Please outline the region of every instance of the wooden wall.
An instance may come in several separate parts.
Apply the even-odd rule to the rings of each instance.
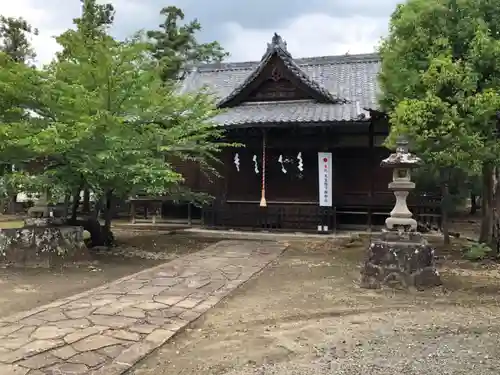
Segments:
[[[377,146],[370,151],[369,144],[369,137],[367,133],[353,134],[327,134],[320,128],[305,128],[301,129],[271,129],[268,133],[266,153],[266,197],[268,201],[303,203],[318,203],[318,170],[317,151],[332,151],[333,159],[333,176],[332,183],[334,199],[341,202],[346,195],[357,195],[368,196],[370,192],[389,193],[387,186],[391,179],[391,171],[380,167],[381,160],[388,156],[390,151],[381,146],[384,136],[377,136],[375,142]],[[261,196],[262,172],[262,132],[257,130],[249,134],[241,133],[232,136],[231,141],[245,143],[246,147],[225,149],[220,156],[221,164],[217,167],[222,177],[205,176],[194,163],[185,162],[176,169],[185,176],[187,185],[194,190],[208,193],[223,201],[259,201]],[[297,155],[300,151],[303,162],[303,171],[299,171]],[[253,155],[257,155],[259,173],[255,173]],[[282,167],[278,160],[281,154],[287,174],[282,171]],[[234,162],[236,152],[239,158],[239,172]]]
[[[318,163],[317,151],[310,150],[302,151],[303,167],[302,173],[298,168],[297,157],[299,150],[295,149],[271,149],[266,151],[266,198],[271,201],[292,202],[318,202]],[[387,192],[387,186],[391,178],[391,172],[380,167],[380,161],[388,155],[389,151],[383,148],[375,148],[372,157],[366,148],[339,148],[331,150],[333,157],[333,173],[332,184],[334,196],[341,197],[347,194],[368,194],[373,187],[373,192]],[[240,160],[240,171],[237,171],[233,158],[236,150],[228,150],[225,158],[226,166],[226,196],[228,200],[255,201],[260,199],[261,191],[262,170],[260,150],[246,148],[237,150]],[[259,173],[256,175],[254,168],[253,155],[258,155]],[[280,154],[285,161],[284,168],[288,172],[284,173],[278,159]]]
[[[372,187],[374,192],[384,192],[388,190],[388,183],[392,180],[391,171],[380,167],[380,162],[389,155],[389,150],[379,147],[374,149],[372,157],[367,148],[349,148],[332,150],[335,164],[334,171],[334,180],[335,194],[340,196],[348,193],[369,192]]]
[[[174,168],[174,170],[183,175],[185,180],[184,185],[197,192],[202,192],[214,195],[219,195],[223,193],[224,189],[224,179],[216,176],[210,173],[205,172],[201,170],[199,164],[192,161],[183,161],[177,160],[171,162]],[[214,167],[218,170],[219,174],[224,175],[224,163],[222,160],[220,164],[214,164]]]

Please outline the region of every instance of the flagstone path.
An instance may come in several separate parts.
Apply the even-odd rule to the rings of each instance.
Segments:
[[[212,307],[281,254],[286,246],[273,242],[237,241],[226,240],[210,246],[199,252],[190,254],[167,263],[124,278],[78,295],[63,299],[27,312],[0,319],[0,375],[121,375],[141,359],[164,343]]]

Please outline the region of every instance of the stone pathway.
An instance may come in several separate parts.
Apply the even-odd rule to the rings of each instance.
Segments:
[[[237,241],[226,240],[210,246],[203,250],[78,295],[63,299],[27,312],[0,319],[0,375],[120,375],[216,304],[281,254],[286,246],[273,242]]]

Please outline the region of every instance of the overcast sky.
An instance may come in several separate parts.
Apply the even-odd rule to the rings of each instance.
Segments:
[[[128,36],[140,29],[155,29],[160,21],[159,12],[161,8],[170,5],[177,5],[185,11],[187,19],[198,18],[204,28],[198,37],[204,41],[218,40],[231,55],[230,61],[259,60],[274,32],[278,32],[287,41],[290,53],[296,57],[372,52],[380,39],[387,31],[388,19],[399,0],[238,0],[111,0],[117,11],[113,34],[120,38]],[[53,38],[72,25],[72,19],[78,16],[80,11],[80,0],[0,0],[0,14],[7,16],[22,16],[40,30],[40,34],[33,42],[37,51],[39,63],[49,62],[58,47]]]

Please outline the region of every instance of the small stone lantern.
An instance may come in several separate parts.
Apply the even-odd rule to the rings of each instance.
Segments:
[[[44,226],[63,225],[65,221],[66,217],[66,213],[63,209],[58,207],[55,205],[50,204],[50,193],[49,189],[44,189],[40,195],[39,199],[36,201],[34,206],[28,209],[28,215],[30,216],[24,219],[24,224],[27,226]]]
[[[415,188],[415,184],[411,181],[411,171],[421,163],[421,159],[409,153],[407,140],[400,138],[397,142],[397,151],[382,161],[381,166],[393,169],[393,180],[389,185],[389,189],[393,191],[396,198],[395,206],[386,220],[386,228],[379,237],[373,240],[370,244],[366,261],[361,270],[361,286],[365,288],[381,288],[385,286],[399,288],[412,288],[421,289],[441,285],[440,276],[436,269],[434,250],[417,230],[417,223],[407,206],[406,200],[410,191]]]
[[[409,153],[408,146],[408,142],[405,138],[400,137],[397,142],[396,152],[392,154],[381,162],[382,167],[393,169],[393,181],[388,185],[389,189],[393,191],[396,198],[396,203],[388,218],[385,221],[387,229],[392,230],[400,228],[413,231],[417,231],[417,223],[407,206],[407,199],[409,192],[415,188],[415,183],[411,181],[411,170],[421,165],[421,159],[413,154]]]

